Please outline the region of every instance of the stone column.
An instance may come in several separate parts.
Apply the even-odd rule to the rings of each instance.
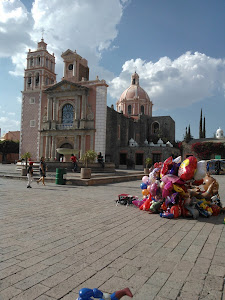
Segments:
[[[87,99],[86,95],[82,95],[82,108],[81,115],[81,119],[86,119],[86,99]]]
[[[76,61],[74,61],[73,64],[73,76],[76,76]]]
[[[78,149],[77,140],[77,135],[75,135],[74,138],[74,149]]]
[[[47,121],[50,121],[52,118],[52,98],[48,97],[47,102]]]
[[[53,121],[56,121],[56,97],[54,97],[53,100]]]
[[[51,161],[54,161],[54,159],[56,155],[56,147],[55,136],[52,136],[52,140],[51,153]]]
[[[64,62],[63,75],[64,78],[66,74],[66,63]]]
[[[94,135],[92,132],[90,135],[90,149],[93,150],[94,148]]]
[[[43,138],[44,138],[42,134],[40,136],[40,157],[44,156],[43,155]]]
[[[80,152],[81,158],[85,152],[85,136],[83,135],[81,135],[81,148]]]
[[[49,157],[49,138],[51,138],[47,135],[46,136],[45,152],[45,158],[48,159]]]
[[[80,118],[80,97],[79,96],[75,96],[75,101],[76,99],[75,103],[76,101],[75,116],[75,120],[79,120]]]

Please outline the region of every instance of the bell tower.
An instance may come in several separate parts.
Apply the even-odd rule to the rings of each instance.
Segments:
[[[56,83],[55,64],[55,58],[54,54],[50,54],[47,50],[47,45],[42,37],[40,42],[37,43],[37,49],[33,51],[29,50],[27,54],[27,63],[26,68],[24,71],[24,89],[22,93],[21,126],[20,147],[20,156],[27,152],[31,152],[33,160],[39,159],[39,133],[42,116],[47,102],[46,97],[43,92],[47,87]]]
[[[61,57],[63,58],[64,66],[63,72],[63,76],[62,80],[67,80],[75,83],[81,81],[88,81],[89,79],[89,71],[88,64],[87,60],[83,58],[74,51],[74,52],[68,49],[68,50],[63,53],[62,53]]]
[[[139,76],[136,72],[136,70],[134,74],[132,74],[131,79],[131,85],[134,85],[139,86]]]

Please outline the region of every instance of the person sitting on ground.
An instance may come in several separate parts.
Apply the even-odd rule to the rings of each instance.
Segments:
[[[97,156],[97,160],[99,164],[100,163],[104,169],[104,164],[103,157],[100,151]]]

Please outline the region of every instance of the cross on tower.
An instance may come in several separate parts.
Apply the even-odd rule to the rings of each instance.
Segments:
[[[44,31],[45,31],[42,27],[41,33],[42,31],[42,38],[43,40]]]

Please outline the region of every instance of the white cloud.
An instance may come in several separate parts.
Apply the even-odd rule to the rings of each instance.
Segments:
[[[13,75],[23,75],[23,70],[26,59],[26,52],[30,48],[34,50],[38,41],[41,39],[41,32],[44,27],[44,38],[48,45],[49,52],[54,52],[57,60],[57,68],[56,73],[62,74],[62,68],[61,53],[68,49],[75,50],[83,57],[88,58],[90,70],[95,69],[100,77],[104,74],[104,69],[98,66],[102,51],[108,49],[112,44],[118,33],[117,27],[122,17],[124,7],[128,5],[129,1],[125,1],[115,0],[111,1],[99,0],[91,0],[81,1],[83,0],[70,1],[68,6],[68,0],[53,0],[49,1],[43,0],[37,0],[33,1],[33,6],[30,14],[20,0],[7,1],[3,0],[0,5],[0,40],[4,42],[0,52],[0,57],[12,57],[12,61],[16,68],[10,72]],[[98,74],[94,73],[93,77]]]
[[[14,113],[16,112],[8,112],[8,115],[13,116],[17,115]]]
[[[19,127],[20,129],[20,121],[7,117],[3,116],[5,117],[0,117],[0,124],[1,132],[4,133],[8,132],[9,131],[14,131],[18,130]]]
[[[17,102],[22,103],[22,98],[23,97],[19,96],[16,98]]]
[[[33,21],[26,9],[24,5],[18,0],[14,0],[10,1],[6,0],[2,0],[0,3],[0,38],[1,42],[0,57],[12,57],[18,53],[24,53],[29,47],[33,45],[33,42],[31,41],[29,33],[32,31]]]
[[[167,57],[160,58],[156,63],[144,61],[139,58],[135,60],[133,59],[126,61],[122,67],[122,71],[119,76],[113,79],[109,84],[109,90],[110,96],[118,100],[123,91],[130,85],[131,79],[131,75],[136,70],[140,78],[140,85],[149,95],[154,105],[153,107],[155,110],[160,109],[171,109],[181,107],[186,107],[191,104],[213,95],[220,90],[224,91],[225,71],[225,60],[209,57],[204,54],[196,52],[194,53],[188,52],[174,60]]]

